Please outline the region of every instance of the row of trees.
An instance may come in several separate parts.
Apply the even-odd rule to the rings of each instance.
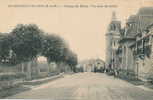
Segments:
[[[31,61],[37,57],[40,56],[45,56],[47,59],[48,63],[53,62],[59,63],[60,62],[64,62],[67,64],[75,71],[75,69],[74,67],[77,63],[77,55],[71,51],[66,43],[62,38],[57,35],[53,34],[48,34],[43,31],[37,26],[34,24],[22,25],[24,24],[20,24],[16,26],[11,32],[3,34],[0,34],[0,63],[3,64],[14,65],[29,61]]]

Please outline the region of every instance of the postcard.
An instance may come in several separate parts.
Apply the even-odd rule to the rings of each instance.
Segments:
[[[39,99],[62,100],[153,100],[153,0],[0,0],[0,13],[1,11],[0,20],[0,99]]]

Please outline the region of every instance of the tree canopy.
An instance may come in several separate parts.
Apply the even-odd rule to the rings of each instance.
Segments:
[[[57,35],[53,34],[45,34],[37,25],[33,24],[23,25],[25,24],[18,24],[10,33],[6,34],[0,34],[0,63],[6,62],[12,64],[16,64],[33,60],[35,58],[40,55],[41,55],[47,58],[48,62],[48,63],[53,62],[64,62],[70,66],[75,66],[77,63],[77,55],[73,52],[70,49],[68,45],[65,41],[64,39]]]
[[[4,64],[8,63],[10,58],[10,54],[11,46],[12,42],[10,37],[9,34],[5,33],[1,33],[0,36],[0,63],[4,63]]]
[[[66,45],[64,40],[60,37],[56,35],[53,34],[49,35],[49,34],[45,36],[44,35],[44,39],[42,43],[43,43],[42,48],[42,55],[46,57],[47,57],[49,63],[50,62],[55,61],[56,62],[61,61],[65,58],[63,58],[64,48],[66,48]]]
[[[37,56],[41,51],[42,45],[42,41],[43,31],[40,30],[37,26],[33,24],[25,25],[20,24],[18,25],[14,28],[10,34],[12,38],[13,43],[11,47],[13,51],[16,55],[19,62],[31,60]]]

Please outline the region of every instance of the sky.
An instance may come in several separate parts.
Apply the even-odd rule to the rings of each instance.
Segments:
[[[59,35],[64,38],[69,45],[72,50],[78,55],[79,60],[81,60],[93,58],[100,58],[104,60],[105,60],[105,43],[106,43],[105,39],[105,35],[107,31],[107,28],[111,20],[111,16],[113,11],[117,12],[116,13],[117,18],[121,21],[123,26],[128,16],[129,16],[136,13],[140,7],[147,6],[153,6],[153,2],[150,0],[125,0],[127,1],[121,0],[81,0],[62,0],[64,1],[58,0],[7,0],[4,0],[0,1],[0,10],[1,14],[0,19],[0,32],[9,32],[18,24],[37,24],[40,28],[41,29],[50,34],[55,33]],[[51,5],[57,5],[61,7],[8,7],[8,5],[47,5],[45,4]],[[86,8],[74,8],[64,7],[64,5],[87,5],[90,7]],[[108,8],[102,7],[92,7],[89,5],[116,5],[116,7],[106,7]]]

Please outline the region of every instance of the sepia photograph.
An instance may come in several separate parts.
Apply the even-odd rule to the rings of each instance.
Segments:
[[[153,100],[153,0],[0,0],[0,10],[1,14],[0,19],[0,99],[14,99],[24,100],[28,99],[70,100]]]

